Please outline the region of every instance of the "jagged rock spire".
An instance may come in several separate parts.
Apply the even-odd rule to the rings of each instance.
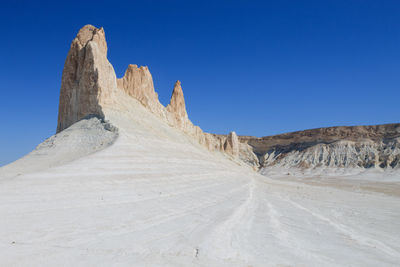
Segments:
[[[147,66],[143,66],[139,67],[134,64],[130,64],[126,70],[124,76],[120,79],[117,80],[118,87],[123,90],[129,95],[135,98],[141,102],[144,106],[148,108],[154,113],[159,114],[161,109],[163,108],[159,102],[158,95],[155,91],[152,76]]]
[[[57,133],[85,117],[89,115],[94,115],[104,117],[101,104],[110,100],[112,92],[116,87],[116,79],[114,69],[107,59],[107,45],[103,28],[99,29],[91,25],[87,25],[80,29],[80,30],[75,38],[72,42],[63,68],[57,129]]]
[[[181,83],[179,80],[175,83],[171,98],[170,103],[167,107],[168,111],[173,113],[179,118],[183,119],[187,119],[188,117],[186,110],[185,102],[183,92],[181,85]]]
[[[143,66],[129,65],[123,78],[117,80],[114,69],[107,58],[107,45],[103,28],[97,28],[91,25],[85,25],[78,33],[72,43],[65,62],[62,77],[57,132],[61,131],[89,115],[93,115],[107,119],[107,114],[111,114],[117,110],[122,111],[130,110],[123,98],[128,97],[133,97],[146,107],[149,111],[159,117],[170,126],[180,130],[210,150],[225,151],[235,157],[237,156],[239,143],[236,134],[232,133],[226,138],[203,132],[200,127],[196,126],[189,120],[186,110],[185,101],[180,81],[176,81],[169,104],[166,108],[159,102],[157,94],[154,89],[153,80],[148,68]],[[125,104],[119,105],[119,101]]]
[[[78,41],[81,46],[82,47],[86,47],[89,41],[93,41],[97,44],[99,48],[101,53],[105,56],[107,56],[107,44],[106,42],[104,29],[101,26],[100,30],[92,25],[85,25],[85,26],[81,28],[73,42]]]

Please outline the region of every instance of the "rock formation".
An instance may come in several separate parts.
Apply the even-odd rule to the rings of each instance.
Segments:
[[[275,166],[292,167],[307,168],[324,167],[347,168],[369,168],[373,167],[386,168],[395,168],[400,167],[400,138],[386,140],[375,142],[371,140],[354,141],[342,140],[327,144],[321,143],[308,147],[304,149],[294,148],[284,151],[275,149],[266,153],[261,160],[261,165],[264,167]]]
[[[257,170],[260,168],[260,164],[259,159],[255,153],[253,152],[253,148],[248,144],[244,142],[240,142],[239,140],[239,159],[248,165],[252,167],[256,170]]]
[[[90,25],[86,25],[81,29],[72,43],[65,62],[62,77],[57,132],[59,132],[88,115],[95,115],[104,117],[101,105],[112,99],[111,96],[116,87],[116,78],[114,70],[112,66],[107,59],[107,45],[103,28],[98,29]]]
[[[175,84],[171,98],[170,103],[167,107],[167,111],[171,112],[174,116],[177,124],[181,127],[183,127],[184,122],[188,120],[188,116],[186,110],[185,102],[183,93],[180,81],[178,80]]]
[[[123,92],[125,96],[134,98],[155,115],[159,117],[172,127],[180,130],[211,151],[215,150],[223,152],[226,150],[228,154],[237,157],[239,144],[236,134],[228,136],[219,136],[203,132],[200,127],[194,125],[189,119],[187,114],[183,92],[180,81],[175,82],[169,106],[165,107],[159,102],[157,93],[155,91],[152,76],[147,66],[129,65],[123,77],[117,80],[113,67],[107,59],[107,45],[103,28],[99,29],[91,25],[85,25],[78,33],[72,44],[65,63],[62,77],[57,132],[62,131],[76,122],[90,115],[106,119],[105,108],[107,106],[118,110],[118,95]]]
[[[224,144],[224,151],[229,154],[230,154],[235,157],[238,157],[239,155],[239,141],[237,136],[235,132],[230,132],[226,139],[226,140]]]
[[[154,113],[160,114],[163,107],[159,102],[158,98],[158,94],[155,92],[154,87],[152,76],[147,66],[143,66],[139,67],[136,65],[130,64],[127,69],[123,78],[117,80],[118,89],[119,88],[123,90],[129,95],[135,98],[141,102],[144,106]]]
[[[400,167],[400,124],[385,124],[387,125],[337,127],[321,128],[258,138],[245,136],[239,138],[242,142],[247,144],[252,147],[253,151],[259,158],[259,164],[261,168],[274,166],[306,168],[324,167],[347,168],[369,168],[373,167],[382,168],[396,168]]]
[[[107,45],[103,28],[99,29],[90,25],[86,25],[78,33],[72,43],[65,62],[62,79],[58,119],[57,132],[62,131],[76,122],[88,116],[95,116],[103,120],[107,119],[106,108],[118,109],[118,104],[122,97],[131,97],[140,102],[143,106],[170,126],[180,130],[211,151],[215,150],[224,152],[234,158],[238,158],[255,168],[273,166],[300,167],[317,167],[321,166],[336,167],[361,167],[366,168],[374,166],[385,168],[393,168],[400,165],[400,147],[399,143],[400,131],[400,124],[370,126],[338,127],[323,128],[259,138],[253,137],[238,137],[233,131],[228,135],[219,135],[206,133],[192,123],[188,117],[183,92],[180,81],[175,83],[169,105],[165,107],[161,104],[155,91],[152,76],[147,66],[129,65],[123,77],[117,80],[113,67],[107,59]]]

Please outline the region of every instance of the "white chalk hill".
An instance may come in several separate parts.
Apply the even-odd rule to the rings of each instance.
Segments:
[[[95,54],[106,50],[103,41],[104,31],[86,25],[80,32],[89,42],[73,42],[72,49],[79,48],[70,56],[78,61],[77,70],[64,71],[58,130],[58,134],[47,141],[31,154],[9,166],[0,169],[0,261],[3,266],[396,266],[400,261],[400,204],[398,191],[382,191],[342,186],[322,186],[283,180],[273,180],[258,174],[238,161],[232,145],[228,151],[223,150],[225,141],[202,132],[188,121],[186,112],[172,105],[168,109],[158,105],[146,86],[135,85],[136,79],[124,87],[118,86],[114,74],[106,75],[104,70],[111,67],[105,57]],[[74,154],[62,160],[62,154]],[[80,81],[69,83],[69,78]],[[137,72],[146,73],[143,68]]]

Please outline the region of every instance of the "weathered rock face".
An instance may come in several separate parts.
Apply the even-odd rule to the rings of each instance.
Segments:
[[[395,139],[379,141],[378,142],[370,140],[354,141],[343,140],[327,144],[320,143],[304,149],[293,148],[293,149],[284,151],[277,149],[267,152],[263,157],[261,163],[263,167],[277,166],[286,167],[311,168],[320,167],[349,168],[369,168],[373,167],[386,168],[395,168],[400,167],[400,137]]]
[[[396,168],[400,166],[400,124],[394,124],[370,126],[338,127],[322,128],[259,138],[253,137],[239,137],[233,132],[228,135],[218,135],[205,133],[191,122],[188,117],[181,83],[177,81],[174,87],[169,106],[165,107],[159,102],[157,94],[154,89],[153,80],[148,68],[135,65],[129,65],[123,78],[117,80],[114,70],[107,58],[107,45],[103,28],[99,29],[90,25],[85,25],[78,33],[72,43],[65,62],[62,79],[58,119],[57,132],[61,131],[89,115],[106,118],[105,112],[106,108],[118,109],[118,104],[121,96],[134,98],[150,111],[172,127],[180,130],[202,145],[211,150],[221,151],[243,161],[256,168],[264,168],[270,166],[278,166],[308,168],[323,166],[334,167],[361,167],[366,168],[376,166],[383,168]],[[129,107],[120,108],[126,111]]]
[[[247,143],[243,143],[239,141],[239,159],[250,166],[251,166],[256,170],[258,170],[260,167],[260,162],[257,156],[253,151],[253,148],[249,145]]]
[[[235,157],[238,157],[239,155],[239,141],[237,136],[235,132],[230,132],[224,144],[224,151],[229,154]]]
[[[117,110],[120,108],[126,111],[130,107],[123,107],[118,104],[121,96],[126,97],[133,97],[151,112],[163,120],[172,127],[180,130],[211,151],[215,150],[227,153],[236,157],[238,156],[239,145],[236,134],[230,134],[225,150],[224,146],[227,136],[218,136],[204,132],[190,121],[187,114],[183,92],[180,81],[176,82],[172,94],[170,103],[166,108],[161,104],[155,91],[152,77],[148,68],[143,66],[129,65],[123,77],[117,80],[114,70],[107,58],[107,45],[103,28],[99,29],[90,25],[86,25],[79,32],[73,41],[64,66],[61,89],[57,131],[61,131],[78,121],[89,115],[94,115],[106,119],[105,109]]]
[[[182,127],[184,123],[188,120],[188,116],[186,110],[185,102],[183,92],[180,81],[178,80],[175,84],[171,98],[170,103],[167,107],[167,111],[171,112],[174,116],[178,124]]]
[[[119,88],[123,90],[129,95],[135,98],[140,101],[143,105],[149,109],[154,113],[160,114],[163,107],[159,102],[158,98],[158,94],[155,92],[154,87],[152,76],[147,66],[143,66],[139,67],[136,65],[130,64],[127,69],[123,78],[117,80],[118,89]]]
[[[116,79],[114,69],[107,59],[107,45],[103,28],[98,29],[90,25],[85,25],[79,32],[76,37],[72,42],[71,47],[66,59],[62,76],[57,132],[59,132],[88,115],[96,115],[100,117],[105,117],[100,104],[111,101],[113,92],[116,87]]]
[[[360,126],[345,126],[321,128],[312,129],[301,131],[292,132],[270,136],[261,137],[243,136],[239,137],[240,141],[247,143],[253,147],[256,154],[262,154],[275,147],[279,147],[283,148],[296,145],[306,147],[319,143],[330,143],[342,140],[357,141],[364,139],[367,139],[375,141],[379,141],[385,139],[395,138],[400,136],[400,124],[384,124],[382,125]]]
[[[373,167],[386,168],[396,168],[400,167],[400,124],[388,124],[384,125],[334,127],[314,129],[259,138],[244,136],[238,138],[243,142],[251,146],[254,152],[259,157],[259,164],[261,168],[265,168],[275,166],[285,167],[310,168],[322,167],[345,168],[369,168]]]

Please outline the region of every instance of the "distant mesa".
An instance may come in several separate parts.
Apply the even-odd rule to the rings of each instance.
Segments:
[[[256,137],[243,136],[239,137],[240,141],[251,146],[254,153],[258,156],[260,168],[276,167],[290,168],[294,167],[301,168],[353,168],[364,169],[368,168],[391,169],[400,167],[400,124],[390,124],[366,126],[347,126],[320,128],[277,135],[258,138]]]

